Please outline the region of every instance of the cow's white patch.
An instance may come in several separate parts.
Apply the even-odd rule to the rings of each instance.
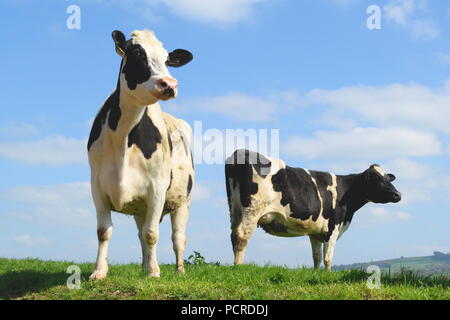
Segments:
[[[279,170],[287,168],[286,167],[285,163],[283,160],[274,158],[267,157],[267,158],[271,163],[270,171],[269,175],[275,175]]]
[[[332,185],[327,187],[327,191],[330,191],[332,195],[332,208],[335,209],[336,209],[337,195],[337,179],[335,174],[330,174],[332,178]]]
[[[136,30],[132,32],[132,43],[141,45],[144,49],[146,51],[148,63],[152,71],[152,77],[165,78],[171,77],[169,72],[165,63],[168,57],[168,52],[164,48],[162,42],[158,40],[152,31],[148,30]]]

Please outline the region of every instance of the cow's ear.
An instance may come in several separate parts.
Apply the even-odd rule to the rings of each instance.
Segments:
[[[167,66],[174,67],[180,67],[190,62],[193,58],[193,57],[192,53],[186,50],[182,49],[176,49],[170,53],[168,58],[166,62]]]
[[[122,32],[118,30],[114,30],[112,33],[112,37],[115,43],[115,48],[117,53],[122,57],[126,56],[125,55],[126,38]]]
[[[390,182],[392,182],[396,180],[396,176],[392,174],[387,174],[387,176]]]

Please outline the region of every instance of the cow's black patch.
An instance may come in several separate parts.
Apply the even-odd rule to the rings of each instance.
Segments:
[[[168,142],[169,142],[170,155],[172,155],[173,147],[173,145],[170,133],[171,132],[167,131]]]
[[[258,184],[253,182],[253,166],[249,163],[248,152],[243,159],[237,159],[242,155],[237,151],[228,159],[225,168],[225,172],[227,189],[228,201],[231,208],[230,198],[231,192],[231,188],[235,188],[238,183],[239,186],[241,203],[243,207],[249,207],[251,200],[251,195],[258,193]],[[231,179],[232,181],[232,186],[229,185]]]
[[[93,123],[88,141],[88,149],[89,151],[93,143],[94,142],[98,139],[101,133],[102,127],[105,123],[108,112],[111,110],[112,106],[118,98],[118,95],[116,91],[106,100],[106,101],[96,116]]]
[[[126,49],[126,62],[121,72],[124,73],[128,88],[131,90],[135,90],[138,84],[144,83],[150,78],[151,74],[151,69],[148,63],[147,56],[146,52],[142,46],[138,44],[132,44],[129,42]]]
[[[119,104],[119,100],[117,96],[117,101],[112,105],[110,113],[108,117],[108,124],[111,129],[111,130],[115,131],[117,129],[118,123],[120,119],[121,115],[121,110]]]
[[[191,161],[192,169],[195,169],[195,166],[193,156],[191,151],[190,153],[190,157]]]
[[[106,117],[108,117],[108,124],[110,128],[114,131],[116,130],[121,114],[119,103],[120,95],[120,75],[119,77],[116,89],[110,96],[106,101],[98,113],[93,123],[90,134],[88,142],[88,150],[90,150],[91,145],[98,139],[101,133],[102,128],[106,121]],[[122,62],[121,64],[120,70],[122,67]],[[109,111],[109,116],[107,115]]]
[[[323,218],[327,219],[335,214],[333,207],[333,203],[332,194],[327,188],[332,185],[332,178],[330,173],[318,171],[309,171],[312,176],[315,180],[316,184],[321,196],[323,205]]]
[[[252,165],[255,170],[260,177],[265,178],[270,173],[271,165],[271,161],[267,158],[259,153],[248,150],[245,150],[237,150],[233,155],[233,163],[238,165],[245,164]]]
[[[192,176],[190,175],[189,174],[187,189],[187,196],[189,196],[191,192],[193,184]]]
[[[156,151],[158,143],[161,143],[162,139],[161,135],[158,129],[147,114],[147,107],[140,121],[131,131],[128,136],[128,147],[130,147],[134,144],[141,150],[145,158],[147,159],[151,158],[152,154]]]
[[[365,183],[364,173],[360,174],[355,174],[343,176],[338,176],[338,204],[342,212],[342,223],[351,223],[354,213],[362,207],[368,202],[365,193]]]
[[[170,174],[170,180],[169,185],[167,189],[170,189],[172,185],[173,179],[173,172],[171,169]]]
[[[317,194],[317,190],[315,185],[312,181],[311,177],[305,170],[287,166],[286,168],[278,171],[272,178],[272,182],[275,192],[281,192],[282,198],[280,202],[282,206],[290,205],[291,213],[291,217],[306,220],[312,217],[314,222],[318,219],[320,211],[320,201]]]
[[[249,151],[249,157],[254,157],[249,159],[255,159],[255,154],[256,156],[256,163],[252,163],[255,170],[260,177],[264,178],[270,173],[271,169],[271,161],[262,155],[261,154]]]
[[[283,235],[288,235],[289,233],[288,228],[285,226],[273,220],[271,222],[259,225],[265,232],[271,234],[276,235],[285,234]]]

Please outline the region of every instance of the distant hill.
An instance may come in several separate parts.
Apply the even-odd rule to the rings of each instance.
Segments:
[[[403,257],[396,259],[369,262],[367,263],[356,263],[348,265],[337,265],[332,268],[335,270],[341,270],[364,269],[371,265],[377,265],[385,272],[397,273],[403,268],[419,272],[424,275],[428,275],[443,274],[450,275],[450,254],[446,254],[441,252],[434,252],[432,256],[418,257]]]

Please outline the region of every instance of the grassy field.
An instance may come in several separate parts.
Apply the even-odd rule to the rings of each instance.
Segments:
[[[177,275],[173,265],[161,265],[162,278],[158,279],[146,278],[138,264],[118,265],[111,265],[108,279],[97,282],[86,281],[93,267],[92,263],[80,264],[82,280],[81,290],[69,290],[66,285],[67,278],[71,275],[66,273],[67,267],[73,264],[69,262],[45,261],[33,259],[0,259],[0,299],[174,299],[178,300],[193,299],[331,299],[450,299],[450,278],[445,276],[421,277],[412,272],[405,271],[395,276],[382,276],[382,289],[368,290],[366,283],[368,276],[365,272],[355,270],[349,271],[328,272],[309,269],[289,269],[284,267],[247,265],[239,266],[225,266],[201,263],[186,265],[186,275]]]

